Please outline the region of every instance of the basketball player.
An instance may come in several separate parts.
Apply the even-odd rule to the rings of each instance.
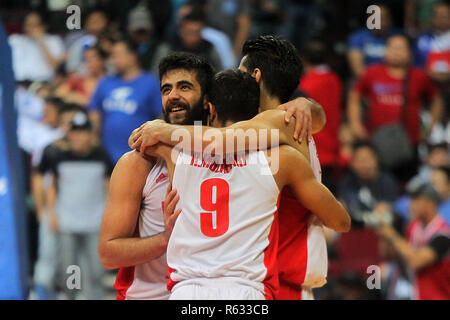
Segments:
[[[291,43],[285,40],[269,36],[261,36],[254,40],[249,40],[244,44],[243,53],[243,58],[240,64],[240,69],[250,73],[254,76],[260,87],[260,110],[265,111],[248,121],[239,122],[222,130],[223,137],[226,137],[226,129],[261,129],[265,130],[279,129],[279,145],[287,144],[297,149],[309,160],[316,177],[320,182],[321,176],[320,166],[313,139],[309,144],[303,143],[297,143],[290,137],[298,135],[297,129],[292,129],[290,125],[284,125],[284,118],[289,113],[279,110],[273,110],[282,103],[286,101],[297,86],[302,72],[302,63],[296,50]],[[276,298],[293,300],[300,299],[313,299],[312,288],[321,287],[326,283],[327,267],[327,249],[322,226],[301,203],[296,200],[290,188],[283,188],[279,207],[280,229],[280,239],[278,257],[280,268],[280,290]],[[131,148],[139,148],[144,152],[147,145],[151,145],[160,141],[170,145],[177,145],[180,141],[172,140],[172,133],[181,127],[168,125],[163,123],[149,122],[134,131],[129,140]],[[193,139],[190,144],[195,145],[194,127],[183,126],[190,134]],[[212,142],[208,140],[200,140],[200,144],[205,147]],[[298,212],[302,212],[300,220]],[[269,140],[266,145],[272,145]],[[228,142],[221,144],[225,147]]]
[[[165,163],[155,158],[144,159],[135,152],[129,152],[121,158],[115,168],[111,179],[109,201],[103,219],[99,244],[99,256],[108,269],[120,268],[115,284],[118,299],[167,299],[169,293],[166,289],[167,265],[164,254],[171,229],[178,213],[167,215],[164,222],[162,203],[169,185]],[[163,109],[166,121],[179,124],[192,124],[194,120],[203,120],[206,100],[205,95],[209,89],[213,74],[212,68],[203,60],[193,55],[180,53],[169,55],[160,63],[161,91],[171,87],[171,95],[162,95]],[[306,100],[297,99],[299,110],[303,109],[307,110],[312,104]],[[174,192],[170,192],[167,201],[172,200],[170,206],[173,208]]]
[[[236,157],[233,163],[215,162],[197,155],[178,151],[166,145],[157,145],[147,150],[154,156],[162,157],[168,165],[169,176],[180,197],[179,207],[184,211],[175,224],[167,249],[167,259],[170,271],[168,286],[171,291],[171,299],[274,299],[279,286],[277,269],[278,231],[277,205],[281,189],[288,185],[297,198],[329,227],[338,232],[347,232],[350,227],[350,217],[344,208],[324,186],[316,179],[306,158],[299,152],[287,145],[279,147],[279,169],[275,173],[269,163],[273,149],[267,150],[267,155],[262,151],[254,151]],[[215,75],[208,102],[210,121],[215,128],[257,115],[259,106],[259,86],[251,75],[239,70],[227,70]]]

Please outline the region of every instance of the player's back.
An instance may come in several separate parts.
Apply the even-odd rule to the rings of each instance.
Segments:
[[[173,186],[181,197],[178,206],[183,209],[175,224],[167,249],[167,259],[170,273],[168,287],[176,289],[183,285],[201,282],[210,279],[217,281],[225,279],[231,283],[252,287],[260,292],[262,297],[270,300],[279,286],[276,267],[276,256],[278,244],[277,207],[279,189],[270,169],[264,152],[251,152],[246,156],[238,159],[231,165],[209,163],[202,159],[180,152],[174,171]]]

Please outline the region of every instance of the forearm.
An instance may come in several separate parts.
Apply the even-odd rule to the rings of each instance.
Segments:
[[[442,97],[440,94],[439,94],[434,97],[434,98],[430,107],[431,120],[430,129],[441,119],[444,108],[444,105]]]
[[[42,50],[47,61],[51,66],[52,68],[56,68],[62,61],[62,59],[58,59],[54,58],[48,49],[43,39],[38,40],[38,42],[41,49]]]
[[[37,217],[38,221],[41,221],[44,204],[43,180],[43,176],[37,173],[33,173],[32,176],[32,191],[35,207]]]
[[[412,269],[416,269],[418,264],[416,257],[416,250],[410,246],[410,244],[403,238],[395,232],[393,232],[389,237],[385,237],[399,255],[404,262]]]
[[[161,233],[150,237],[142,238],[119,238],[106,241],[99,246],[99,256],[104,266],[108,269],[112,269],[137,265],[159,257],[166,252],[168,240],[163,233]]]

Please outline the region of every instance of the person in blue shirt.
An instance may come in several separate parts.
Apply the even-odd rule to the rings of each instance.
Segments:
[[[361,29],[352,33],[349,38],[347,58],[353,74],[357,79],[366,66],[377,63],[382,63],[384,59],[386,41],[391,35],[401,32],[392,26],[392,23],[390,10],[386,5],[377,4],[380,8],[380,29],[369,29],[365,26]]]
[[[438,210],[448,225],[450,225],[450,166],[439,166],[431,169],[430,178],[430,183],[436,190],[439,194],[441,200],[439,204]],[[394,207],[395,212],[402,217],[405,221],[409,221],[410,201],[410,196],[404,195],[395,202]],[[424,183],[418,179],[410,183],[409,188],[413,188],[415,183],[416,184]]]
[[[432,25],[433,29],[431,31],[422,33],[415,42],[414,49],[414,62],[417,67],[425,68],[428,56],[434,43],[438,47],[442,46],[444,48],[446,43],[450,42],[450,5],[444,2],[438,2],[433,6],[432,17]]]
[[[142,71],[139,65],[137,51],[137,46],[132,40],[124,39],[114,43],[112,50],[112,62],[117,74],[106,77],[99,82],[98,86],[91,99],[88,110],[95,129],[100,133],[101,139],[113,163],[117,162],[122,155],[130,150],[128,146],[128,138],[131,132],[145,122],[159,117],[162,112],[161,98],[158,79],[150,73]]]

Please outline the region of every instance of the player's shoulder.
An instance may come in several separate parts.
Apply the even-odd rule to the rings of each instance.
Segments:
[[[293,162],[306,161],[307,164],[308,162],[307,158],[300,152],[300,151],[293,147],[289,145],[282,145],[275,148],[268,150],[268,156],[272,157],[276,156],[274,152],[278,152],[278,154],[281,164],[285,163],[288,164]]]
[[[137,151],[133,150],[124,154],[119,160],[116,165],[114,171],[118,173],[126,172],[128,176],[140,176],[146,172],[148,173],[156,162],[156,159],[151,157],[145,158]]]

